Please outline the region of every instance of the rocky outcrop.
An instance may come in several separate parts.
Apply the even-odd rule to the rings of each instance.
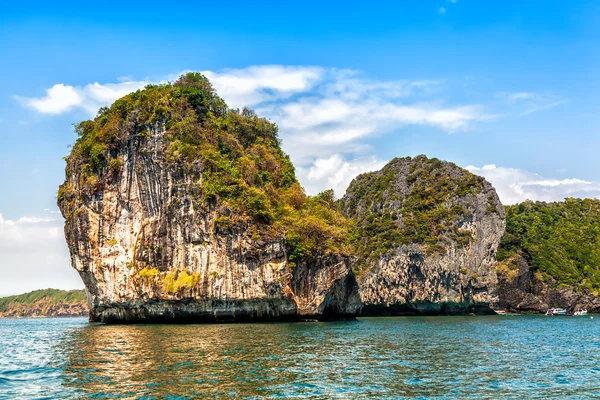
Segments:
[[[488,313],[497,301],[495,255],[505,227],[504,211],[491,184],[451,163],[421,156],[394,160],[380,171],[356,177],[342,200],[335,202],[332,190],[308,198],[297,181],[292,164],[281,149],[276,126],[248,110],[230,110],[216,94],[205,76],[190,72],[172,84],[152,85],[116,101],[110,108],[102,108],[95,119],[75,126],[80,136],[67,159],[65,183],[59,188],[58,204],[65,219],[65,234],[73,266],[79,273],[87,289],[90,320],[109,322],[213,322],[351,318],[363,309],[367,315]]]
[[[245,227],[221,228],[214,222],[218,215],[227,214],[227,209],[199,211],[195,206],[194,195],[199,190],[196,182],[202,181],[202,164],[192,171],[165,163],[165,130],[159,126],[146,138],[131,136],[120,152],[124,165],[103,189],[81,203],[76,210],[61,205],[66,218],[65,232],[74,268],[79,272],[90,295],[90,319],[94,321],[115,322],[168,321],[216,321],[277,320],[303,318],[327,318],[353,316],[360,307],[349,258],[332,255],[320,258],[314,263],[299,262],[292,268],[288,262],[283,238],[254,239]],[[76,190],[80,177],[73,175],[67,178],[69,183]]]
[[[89,172],[93,159],[71,155],[68,161],[65,182],[59,192],[59,206],[65,218],[65,235],[70,250],[72,265],[79,273],[89,293],[90,320],[108,322],[202,322],[352,318],[360,308],[357,283],[351,270],[351,257],[325,252],[290,262],[284,234],[272,224],[259,229],[253,220],[240,217],[227,201],[206,201],[208,170],[202,156],[192,163],[177,151],[169,152],[169,144],[174,143],[164,120],[156,119],[149,123],[140,121],[140,112],[133,110],[120,123],[118,134],[105,148],[95,174]],[[201,133],[191,139],[202,149],[201,124],[185,126]],[[256,152],[273,164],[273,159],[262,144]],[[159,89],[167,93],[188,93],[168,86]],[[247,124],[267,123],[252,117]],[[237,139],[223,135],[228,140],[238,147]],[[89,140],[91,133],[84,133],[82,141]],[[76,148],[85,150],[85,143],[79,142]],[[91,129],[98,129],[98,118]],[[188,107],[177,103],[178,108]],[[266,188],[273,191],[273,184]]]
[[[516,259],[501,263],[498,270],[498,290],[499,296],[498,309],[516,313],[544,313],[550,308],[564,308],[570,311],[581,309],[586,309],[591,313],[600,313],[600,299],[588,289],[575,290],[569,287],[559,285],[554,279],[533,270],[524,258],[519,257]]]
[[[393,160],[380,171],[361,175],[354,180],[341,201],[341,206],[347,216],[357,221],[360,234],[357,240],[358,258],[355,269],[359,279],[360,294],[363,305],[363,315],[405,315],[493,313],[492,308],[497,302],[496,252],[505,228],[504,210],[493,187],[486,181],[451,163],[420,157]]]

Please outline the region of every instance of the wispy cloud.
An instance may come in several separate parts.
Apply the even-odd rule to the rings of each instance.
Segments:
[[[531,92],[515,92],[513,93],[502,93],[501,96],[507,98],[511,104],[515,107],[519,116],[526,116],[536,112],[547,110],[566,103],[569,101],[553,94],[543,94]]]
[[[500,197],[501,201],[505,204],[513,204],[528,200],[551,201],[560,201],[567,197],[600,197],[600,183],[575,178],[565,179],[553,179],[539,176],[538,174],[514,168],[498,167],[495,165],[486,165],[482,167],[468,166],[467,169],[476,174],[483,176],[494,185]]]
[[[537,96],[533,93],[527,92],[517,92],[515,93],[509,94],[509,98],[512,100],[528,100],[533,98]]]
[[[295,93],[310,90],[314,83],[322,78],[325,70],[320,67],[266,65],[264,66],[254,66],[243,69],[226,69],[218,72],[208,71],[202,71],[219,90],[219,94],[226,99],[231,107],[238,107],[251,106],[268,101],[284,99]],[[118,82],[101,84],[97,82],[81,86],[72,86],[59,83],[46,90],[46,96],[34,97],[14,96],[21,104],[44,114],[59,114],[71,111],[78,108],[86,110],[90,115],[94,116],[100,107],[109,105],[116,100],[151,83],[164,83],[175,80],[182,74],[189,71],[181,71],[158,80],[145,80],[135,81],[128,77],[117,78]]]
[[[560,100],[554,102],[536,105],[531,107],[520,114],[520,116],[524,116],[540,111],[547,110],[554,107],[564,104],[568,102],[568,100]]]
[[[438,99],[442,87],[438,80],[374,80],[357,71],[311,66],[262,65],[239,69],[228,69],[217,71],[203,71],[227,103],[234,107],[250,106],[279,125],[284,147],[300,170],[305,172],[305,183],[311,193],[329,188],[325,185],[335,186],[338,194],[344,191],[339,182],[347,183],[352,173],[363,172],[365,168],[377,167],[381,164],[370,153],[367,141],[369,137],[393,133],[406,126],[428,126],[450,133],[467,130],[473,123],[494,117],[479,104],[445,104]],[[93,116],[101,106],[109,105],[115,100],[150,83],[158,83],[176,79],[180,73],[176,73],[159,80],[134,80],[124,77],[113,83],[93,83],[83,86],[71,86],[61,82],[46,90],[46,95],[39,97],[16,97],[22,104],[41,113],[58,114],[81,108]],[[323,172],[335,163],[345,172],[331,169],[326,177]]]
[[[203,71],[218,91],[221,97],[225,99],[231,107],[249,107],[264,102],[285,99],[296,93],[309,91],[318,81],[322,80],[326,69],[319,67],[314,67],[270,65],[264,66],[254,66],[243,69],[228,69],[217,72]]]

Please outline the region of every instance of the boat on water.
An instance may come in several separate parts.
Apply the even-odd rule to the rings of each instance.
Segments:
[[[552,308],[547,310],[546,315],[555,316],[565,316],[569,315],[574,316],[586,316],[588,313],[586,309],[578,309],[572,312],[573,313],[568,313],[566,309],[562,308]]]
[[[546,315],[557,316],[566,316],[567,314],[567,310],[562,308],[552,308],[547,310]]]

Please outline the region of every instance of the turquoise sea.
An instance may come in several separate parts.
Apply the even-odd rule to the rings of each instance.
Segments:
[[[313,398],[318,399],[479,398],[600,398],[600,317],[490,316],[486,317],[440,317],[362,318],[355,321],[319,323],[286,323],[199,325],[112,325],[90,324],[84,319],[0,319],[0,399],[7,399],[181,399],[204,398]]]

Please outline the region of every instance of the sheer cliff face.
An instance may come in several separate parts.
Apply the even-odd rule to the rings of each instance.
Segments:
[[[179,116],[187,110],[154,120],[142,121],[141,115],[147,105],[134,103],[133,111],[119,119],[111,137],[96,155],[85,147],[91,136],[103,138],[104,126],[117,118],[107,110],[109,122],[97,119],[80,133],[82,137],[67,162],[66,181],[59,192],[59,206],[65,218],[65,232],[73,266],[80,274],[89,293],[90,320],[107,322],[268,320],[306,318],[332,318],[355,315],[360,306],[357,284],[351,269],[350,257],[325,250],[290,262],[283,228],[273,222],[258,222],[248,215],[255,203],[247,204],[249,196],[227,197],[223,191],[238,187],[253,194],[263,193],[239,179],[215,189],[215,180],[209,181],[209,174],[220,173],[207,156],[194,158],[181,156],[185,148],[177,132]],[[234,135],[212,137],[204,122],[202,134],[192,139],[202,147],[202,140],[215,140],[222,151],[220,139],[237,140]],[[251,172],[264,177],[259,161],[266,157],[273,164],[273,159],[264,155],[254,157]],[[277,180],[272,172],[266,188],[278,196]],[[273,217],[264,210],[259,208],[265,220]]]
[[[358,231],[356,242],[358,259],[355,268],[359,281],[361,299],[364,304],[363,313],[377,315],[425,314],[478,312],[482,313],[491,312],[490,306],[497,303],[496,252],[505,228],[504,210],[495,191],[488,182],[450,163],[420,156],[415,158],[394,159],[380,171],[361,175],[354,180],[341,201],[341,205],[346,215],[357,221]]]

